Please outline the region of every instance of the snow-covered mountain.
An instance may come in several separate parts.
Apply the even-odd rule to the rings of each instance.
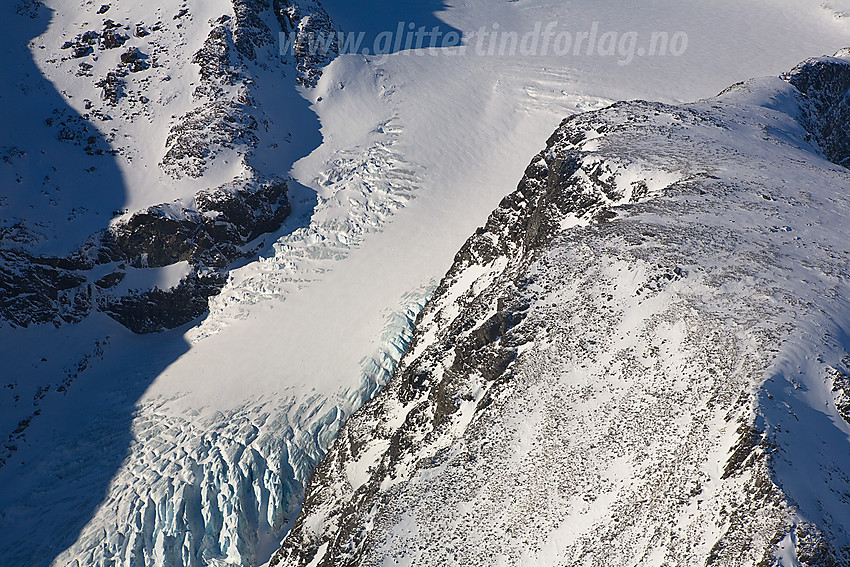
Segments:
[[[347,418],[387,384],[412,335],[414,321],[466,239],[515,186],[530,158],[564,117],[634,97],[674,104],[713,95],[735,81],[784,71],[804,58],[845,47],[850,24],[841,1],[753,0],[741,4],[711,0],[683,7],[677,0],[583,2],[380,0],[168,0],[164,2],[13,0],[0,5],[4,72],[0,121],[0,452],[0,565],[258,565],[269,560],[300,510],[306,484]],[[525,34],[546,26],[576,34],[597,29],[597,38],[636,33],[635,51],[520,52],[504,56],[475,47],[490,32]],[[843,143],[830,106],[801,118],[826,149]],[[654,57],[636,55],[655,31],[689,38],[685,52]],[[401,28],[400,43],[379,56],[344,49],[345,33],[363,34],[368,47]],[[464,40],[433,49],[407,43],[415,27]],[[657,189],[679,178],[674,172],[649,184]],[[304,45],[317,37],[327,49],[312,52]]]
[[[522,181],[466,243],[417,322],[411,346],[389,386],[349,420],[310,483],[302,513],[270,565],[850,565],[850,416],[847,405],[850,383],[850,171],[838,165],[850,158],[850,50],[840,57],[808,60],[783,77],[740,83],[714,98],[683,106],[631,101],[566,119],[527,168]]]
[[[50,7],[30,0],[5,4],[11,73],[19,88],[2,93],[4,107],[21,109],[3,117],[3,131],[16,134],[3,147],[3,185],[21,188],[4,196],[2,221],[3,299],[1,317],[12,325],[77,323],[94,309],[105,312],[135,332],[159,331],[187,323],[207,311],[207,299],[225,283],[227,266],[257,252],[246,244],[279,227],[291,211],[285,172],[274,173],[276,160],[292,161],[308,148],[315,135],[294,110],[301,102],[293,86],[312,85],[337,46],[329,45],[323,59],[279,49],[279,34],[295,34],[295,41],[310,33],[334,31],[326,12],[317,3],[242,1],[164,6],[145,3],[86,4],[60,3]],[[260,104],[265,96],[287,92],[287,105]],[[55,83],[49,88],[39,71],[45,72]],[[25,55],[28,44],[35,61]],[[61,89],[64,101],[52,89]]]

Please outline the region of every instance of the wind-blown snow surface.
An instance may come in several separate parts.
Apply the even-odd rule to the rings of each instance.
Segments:
[[[505,2],[474,1],[448,6],[435,2],[333,2],[324,3],[333,20],[345,30],[394,30],[399,20],[471,32],[498,21],[503,27],[527,32],[538,21],[558,20],[565,29],[582,32],[598,20],[602,28],[620,31],[687,31],[691,42],[682,57],[636,59],[629,65],[618,65],[615,58],[542,56],[503,58],[401,52],[379,59],[346,54],[327,67],[317,86],[296,97],[292,81],[251,86],[257,108],[275,116],[293,114],[293,151],[257,150],[255,165],[263,176],[285,175],[293,159],[313,148],[310,129],[316,118],[303,107],[305,98],[321,122],[322,145],[292,167],[293,215],[260,259],[231,273],[231,281],[212,303],[210,316],[198,325],[152,337],[135,337],[100,315],[68,328],[2,329],[3,358],[13,387],[4,390],[3,423],[17,449],[1,470],[0,556],[5,564],[142,565],[255,564],[268,558],[297,512],[304,484],[344,420],[387,379],[405,346],[413,317],[465,238],[519,179],[528,159],[563,116],[623,98],[643,98],[674,102],[709,96],[737,80],[782,71],[807,56],[834,51],[846,43],[847,24],[816,2],[706,2],[684,8],[677,2]],[[131,209],[195,190],[191,180],[147,192],[164,153],[163,130],[182,99],[178,89],[170,105],[152,109],[152,128],[124,124],[134,162],[118,161]],[[200,72],[186,61],[210,31],[207,20],[232,11],[230,3],[187,4],[196,21],[166,52],[186,53],[167,64]],[[78,33],[73,21],[57,19],[33,48],[39,67],[58,89],[68,91],[74,80],[47,63],[67,35]],[[286,132],[274,130],[261,136],[266,143],[288,144]],[[218,175],[234,163],[222,153],[209,171]],[[146,88],[167,97],[169,85],[151,81]],[[157,6],[171,18],[183,9],[176,3]],[[132,9],[113,1],[111,10]]]
[[[763,79],[734,87],[720,97],[682,106],[632,101],[567,119],[528,167],[519,185],[465,244],[418,321],[412,345],[389,385],[346,424],[311,482],[301,515],[271,565],[798,565],[850,565],[850,415],[847,404],[850,351],[850,252],[850,171],[823,158],[820,133],[802,128],[825,110],[847,117],[850,59],[826,58],[804,64],[784,79]],[[846,121],[829,124],[846,132]]]

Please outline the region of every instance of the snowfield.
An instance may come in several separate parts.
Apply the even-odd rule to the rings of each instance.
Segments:
[[[206,316],[166,332],[137,336],[97,309],[77,322],[0,327],[3,372],[0,420],[4,437],[0,476],[0,561],[5,565],[258,565],[268,561],[300,511],[306,483],[347,419],[386,384],[407,347],[414,321],[466,239],[521,179],[529,160],[564,117],[630,98],[674,104],[710,97],[734,82],[783,72],[807,57],[833,52],[847,45],[848,21],[840,4],[797,1],[704,2],[684,7],[678,2],[545,2],[325,1],[328,29],[367,32],[368,40],[402,22],[464,33],[470,51],[481,28],[525,32],[553,21],[573,34],[588,30],[636,32],[643,42],[657,31],[688,33],[687,49],[679,56],[636,57],[626,66],[619,55],[459,55],[460,47],[402,50],[380,57],[348,53],[327,61],[279,60],[275,38],[265,39],[252,13],[274,34],[281,25],[273,12],[282,6],[311,17],[300,20],[302,28],[322,19],[313,1],[119,2],[74,4],[61,0],[16,0],[3,6],[2,42],[11,78],[0,99],[9,111],[0,116],[0,239],[35,255],[67,255],[98,231],[158,204],[176,218],[196,218],[199,192],[285,182],[291,212],[278,230],[247,239]],[[171,288],[190,272],[176,261],[159,267],[100,265],[98,279],[114,268],[123,279],[110,293]],[[627,159],[616,177],[623,189],[645,179],[649,197],[686,178],[680,170]],[[721,419],[704,442],[718,464],[735,432]],[[150,66],[127,74],[113,107],[108,73],[139,60]],[[462,421],[475,420],[477,403],[491,394],[484,383],[470,384]],[[703,472],[715,501],[734,488],[710,470]],[[198,52],[217,53],[228,45],[232,65],[215,70]],[[560,226],[577,234],[595,230],[586,218],[564,216]],[[347,482],[361,485],[370,468],[366,460],[349,463]],[[203,158],[174,150],[181,136],[208,149]],[[104,48],[109,18],[126,37],[118,48]],[[101,34],[88,54],[72,58],[90,28]],[[761,138],[754,128],[742,129],[711,143]],[[775,234],[792,239],[804,226],[783,220]],[[619,487],[631,473],[623,463],[606,482]],[[802,509],[824,499],[817,490],[796,497]],[[779,379],[771,403],[793,403]],[[687,341],[687,331],[672,327],[663,331],[668,341]],[[585,150],[611,154],[601,133]],[[122,64],[121,55],[135,47],[145,56]],[[590,270],[613,270],[576,252]],[[599,502],[592,517],[602,518],[614,504]],[[818,159],[809,151],[797,157],[802,165]],[[730,365],[759,355],[755,346]],[[743,404],[736,415],[752,417],[752,405]],[[552,380],[568,370],[545,366]],[[790,181],[797,170],[788,165],[780,172]],[[385,450],[378,444],[365,457],[376,458]],[[502,265],[487,267],[481,274],[501,273]],[[234,53],[253,45],[253,58]],[[443,312],[446,325],[459,314]],[[749,374],[739,382],[756,388]]]

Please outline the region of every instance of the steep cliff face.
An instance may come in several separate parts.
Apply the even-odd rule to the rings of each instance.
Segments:
[[[803,63],[783,77],[790,83],[797,88],[804,98],[801,108],[803,125],[810,131],[827,158],[846,167],[850,164],[850,132],[846,127],[850,119],[850,71],[846,66],[836,65],[830,60],[823,59]],[[850,53],[850,49],[844,49],[836,55],[847,57]]]
[[[679,106],[632,101],[565,120],[527,169],[519,185],[462,248],[433,297],[418,318],[412,343],[388,387],[348,421],[309,485],[302,512],[271,565],[830,565],[850,565],[847,391],[850,314],[847,241],[850,236],[850,175],[845,168],[846,99],[840,88],[850,69],[846,56],[806,61],[785,77],[738,84],[715,99]]]
[[[295,91],[296,86],[314,84],[336,46],[314,47],[314,38],[336,31],[319,2],[238,0],[152,6],[117,2],[76,6],[60,2],[20,2],[7,16],[32,29],[40,48],[33,63],[67,89],[62,92],[77,109],[42,100],[36,109],[44,123],[30,126],[25,119],[6,118],[18,135],[2,147],[4,196],[0,203],[0,321],[14,326],[77,323],[94,311],[105,312],[136,333],[155,332],[185,324],[207,311],[207,301],[225,282],[229,265],[255,251],[249,243],[263,234],[277,230],[291,211],[285,170],[276,170],[265,155],[270,154],[287,163],[280,142],[293,143],[291,132],[294,127],[285,110],[264,107],[254,97],[258,82],[268,90],[277,82]],[[190,269],[179,282],[166,282],[147,289],[120,289],[127,268],[151,270],[156,281],[157,269],[188,261]],[[12,74],[24,91],[47,92],[36,69],[13,61]],[[280,33],[302,47],[282,51]],[[26,42],[10,50],[27,61]],[[60,142],[61,158],[50,153],[53,136]],[[35,175],[46,163],[53,164],[50,175]],[[102,190],[108,198],[97,199]]]

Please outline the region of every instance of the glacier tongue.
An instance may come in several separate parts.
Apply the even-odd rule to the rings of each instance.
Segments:
[[[125,462],[111,483],[105,501],[74,545],[55,558],[54,565],[104,566],[109,565],[255,565],[268,559],[299,510],[306,483],[346,419],[387,382],[408,344],[415,318],[428,297],[427,289],[407,295],[399,311],[389,314],[379,348],[362,362],[361,384],[334,397],[315,395],[308,397],[267,397],[248,401],[240,407],[219,411],[201,410],[188,413],[179,398],[154,398],[139,405],[132,426],[132,440]]]

